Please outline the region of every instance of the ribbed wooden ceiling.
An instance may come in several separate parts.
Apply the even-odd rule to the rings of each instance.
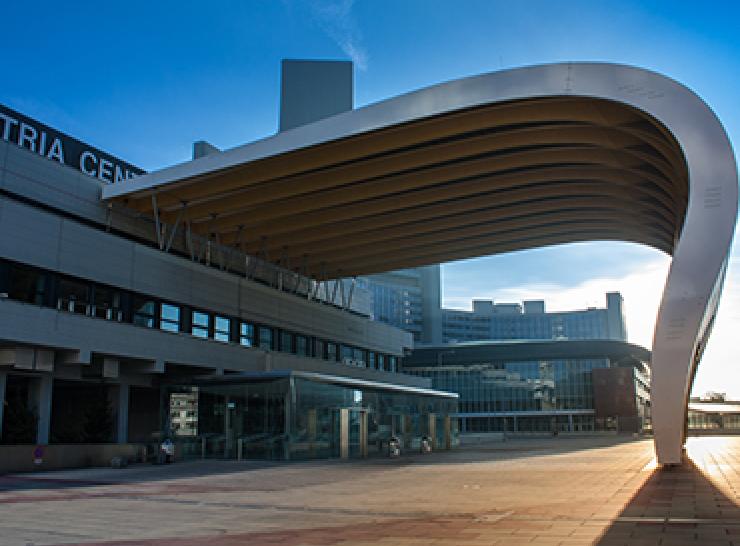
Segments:
[[[621,240],[639,242],[671,254],[682,225],[688,198],[688,175],[682,151],[668,131],[646,114],[619,103],[591,98],[565,97],[516,101],[458,111],[340,139],[167,184],[156,189],[161,220],[173,225],[183,205],[181,221],[190,221],[193,231],[205,236],[218,235],[219,240],[319,279],[365,274],[562,243],[589,240]],[[151,189],[113,199],[144,213],[153,214]]]

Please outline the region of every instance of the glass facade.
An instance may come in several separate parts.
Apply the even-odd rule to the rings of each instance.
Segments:
[[[707,408],[697,409],[694,404],[690,403],[688,413],[688,427],[689,431],[714,431],[718,433],[728,433],[736,434],[740,427],[740,408],[735,401],[732,407],[722,408],[720,404],[712,404],[714,407],[710,409]]]
[[[457,408],[457,397],[408,388],[388,389],[373,383],[352,384],[313,379],[310,374],[265,374],[245,379],[183,387],[169,387],[167,395],[164,433],[174,439],[184,458],[212,457],[217,458],[302,459],[339,457],[348,458],[386,455],[390,438],[394,436],[399,439],[404,450],[419,450],[424,437],[431,438],[436,449],[447,449],[457,444],[457,421],[449,417]]]
[[[522,411],[537,411],[559,409],[593,409],[591,370],[597,367],[609,367],[609,360],[599,359],[554,360],[494,363],[407,370],[413,374],[431,378],[435,388],[460,394],[459,412]]]
[[[422,284],[422,274],[420,269],[405,269],[384,274],[367,277],[368,286],[372,296],[373,308],[372,315],[373,319],[405,330],[413,334],[415,342],[421,341],[423,328],[423,306],[424,288]]]
[[[471,432],[541,431],[562,430],[593,430],[596,425],[593,413],[594,406],[592,378],[591,372],[596,368],[608,368],[610,364],[609,358],[581,358],[575,359],[478,363],[449,365],[417,366],[406,368],[405,373],[430,378],[434,389],[460,394],[458,412],[463,430]]]

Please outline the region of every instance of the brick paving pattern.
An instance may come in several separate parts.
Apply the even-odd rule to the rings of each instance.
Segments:
[[[671,468],[655,468],[651,441],[612,437],[560,438],[517,440],[442,453],[408,456],[398,460],[336,461],[278,464],[224,461],[189,462],[166,466],[137,466],[126,469],[95,469],[0,476],[0,545],[38,546],[55,544],[181,546],[280,545],[284,546],[441,545],[467,546],[531,544],[536,545],[740,545],[740,510],[737,506],[740,462],[740,438],[712,438],[690,439],[686,464]]]

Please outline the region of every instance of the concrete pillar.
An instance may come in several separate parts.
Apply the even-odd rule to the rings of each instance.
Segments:
[[[130,387],[127,383],[118,384],[117,392],[116,409],[116,436],[115,441],[118,443],[128,443],[128,429],[129,409]]]
[[[36,444],[45,445],[49,443],[52,403],[53,377],[51,374],[44,374],[38,377],[36,384],[35,401],[38,415]]]
[[[574,432],[573,415],[574,414],[568,414],[568,431],[570,432]]]
[[[0,441],[2,438],[2,432],[4,413],[5,399],[7,379],[7,372],[0,371]]]

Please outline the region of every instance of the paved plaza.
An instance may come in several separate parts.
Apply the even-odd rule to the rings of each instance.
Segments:
[[[224,461],[189,462],[166,466],[137,466],[126,469],[91,469],[6,476],[0,478],[0,545],[76,544],[177,546],[202,545],[333,545],[452,545],[467,546],[533,544],[672,545],[696,544],[708,546],[740,544],[740,511],[736,504],[740,482],[740,438],[706,438],[689,440],[690,461],[679,467],[656,469],[651,441],[612,437],[513,440],[443,453],[407,456],[399,460],[333,461],[276,464]]]

